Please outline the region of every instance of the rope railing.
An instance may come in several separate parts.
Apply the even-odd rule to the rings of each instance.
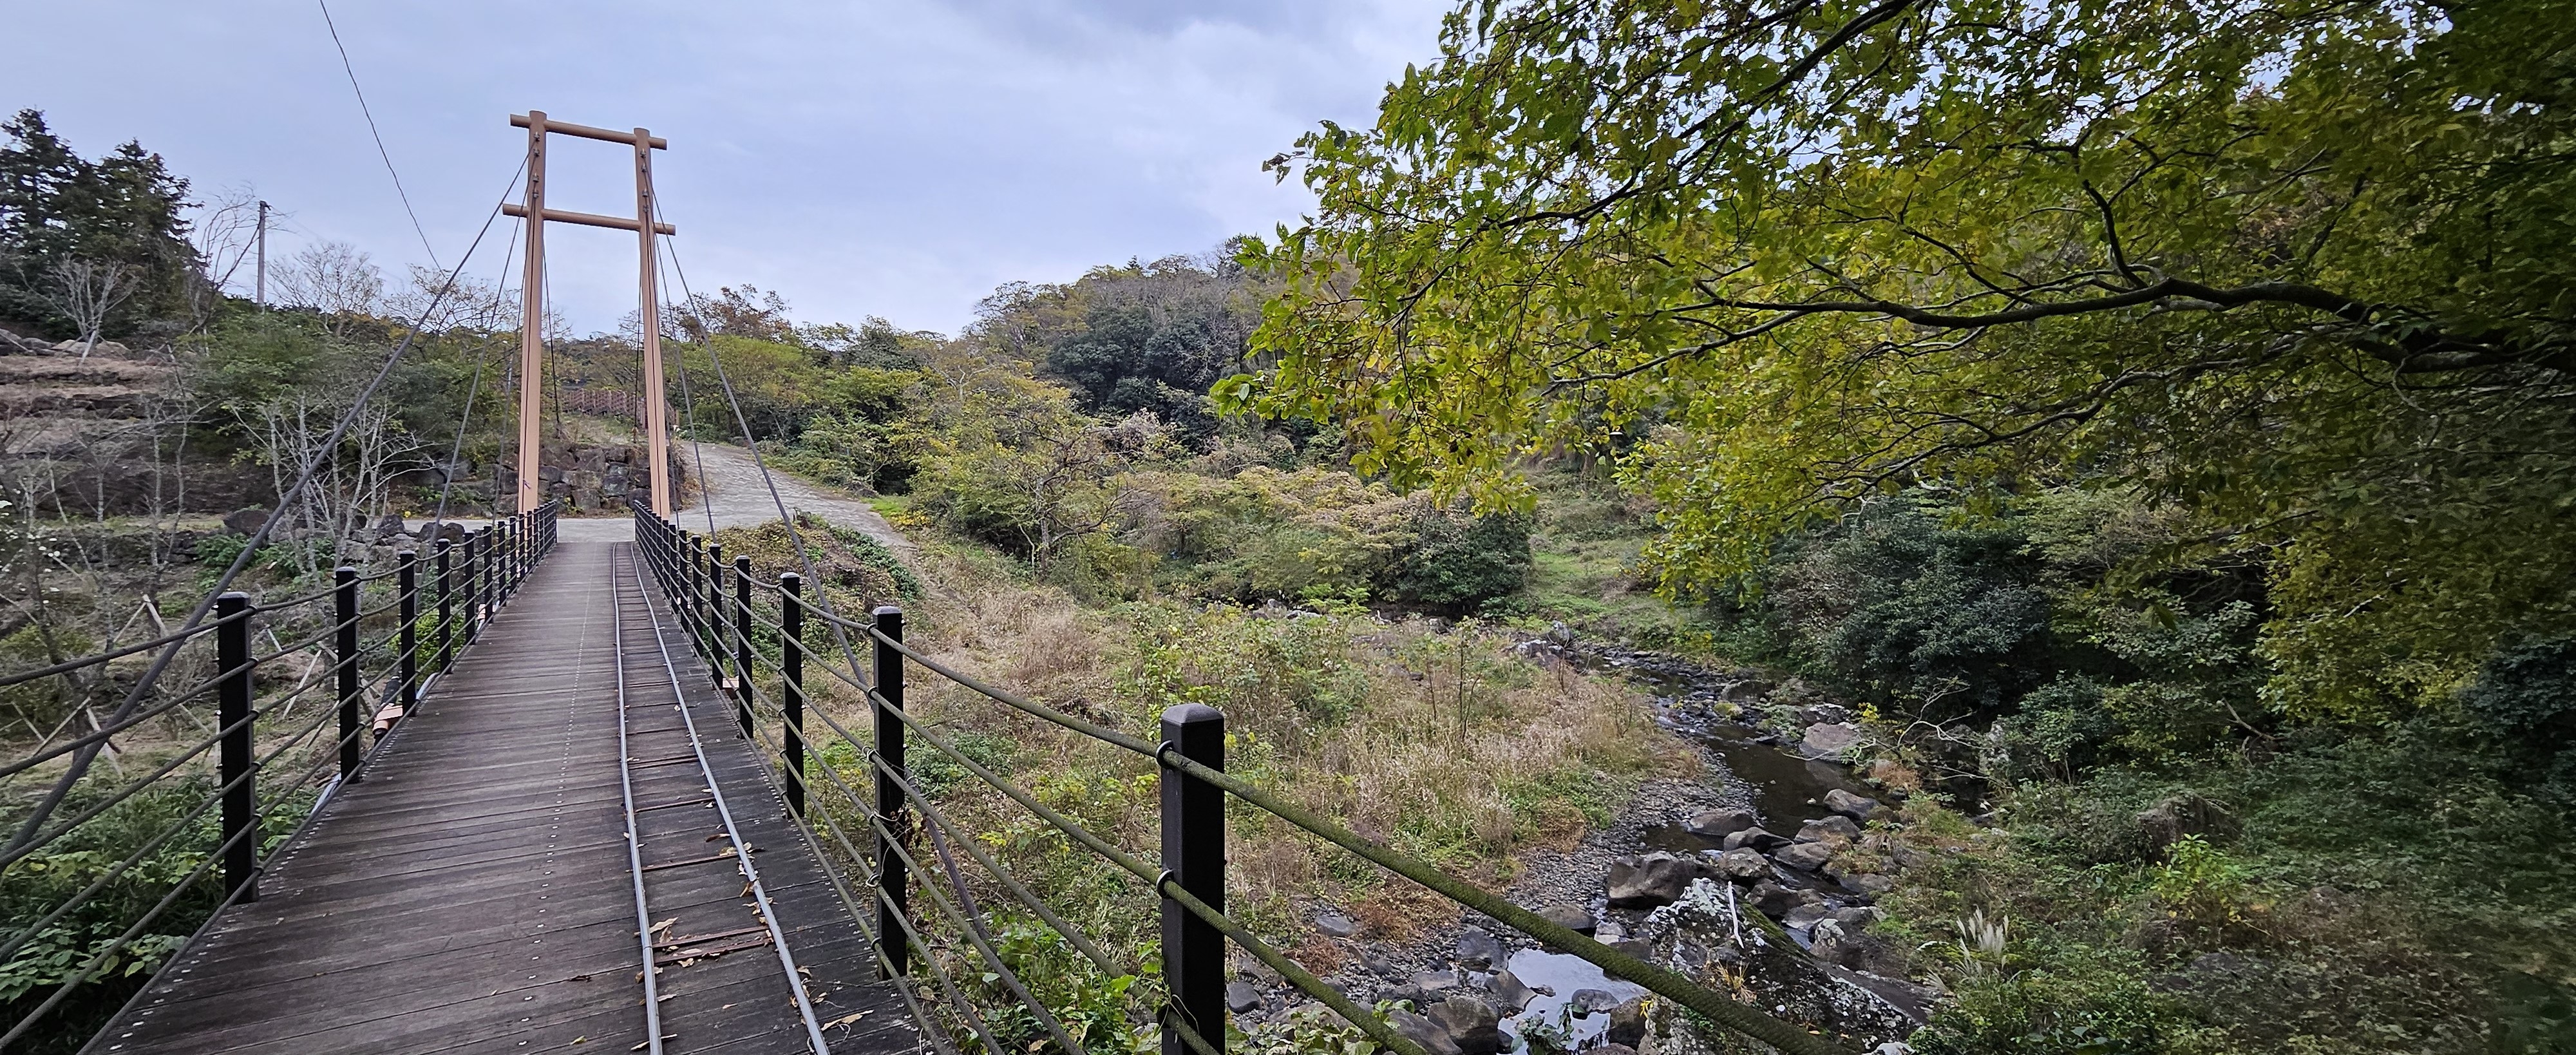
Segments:
[[[1223,770],[1224,716],[1212,708],[1189,704],[1166,711],[1155,742],[1062,712],[976,678],[904,642],[900,609],[879,608],[871,619],[849,618],[803,596],[803,578],[789,571],[772,582],[755,581],[746,557],[725,561],[720,547],[635,503],[637,547],[747,736],[780,761],[781,788],[804,829],[820,821],[878,891],[880,959],[897,967],[916,946],[934,972],[940,967],[910,920],[911,876],[917,872],[937,918],[959,934],[987,974],[1007,987],[1051,1042],[1074,1050],[1055,1016],[1036,1001],[991,948],[949,846],[962,847],[1005,893],[1103,971],[1117,971],[1116,959],[1066,921],[952,819],[913,779],[904,759],[907,737],[917,737],[952,765],[1004,796],[1084,851],[1145,884],[1163,904],[1163,1055],[1221,1055],[1229,961],[1223,944],[1230,941],[1398,1055],[1427,1055],[1421,1046],[1272,946],[1224,911],[1224,802],[1237,800],[1564,953],[1571,954],[1715,1024],[1795,1055],[1839,1055],[1843,1050],[1821,1036],[1553,922]],[[1013,710],[1154,762],[1162,781],[1162,862],[1152,863],[1080,825],[975,759],[903,707],[905,667],[913,665]],[[865,739],[808,696],[804,682],[813,645],[805,639],[818,623],[875,647],[875,671],[860,671],[854,655],[816,666],[867,701],[872,732]],[[872,802],[830,766],[808,772],[809,719],[861,754],[877,788]],[[862,852],[842,830],[833,809],[807,810],[808,789],[828,791],[876,837],[874,853]],[[956,899],[938,889],[907,848],[908,836],[930,840]],[[979,1019],[972,1031],[991,1045]],[[953,992],[943,972],[933,978]]]
[[[331,588],[260,605],[245,591],[225,591],[208,600],[209,619],[147,641],[0,677],[0,687],[105,676],[116,660],[163,648],[155,673],[182,652],[212,644],[210,676],[63,743],[45,745],[0,766],[0,781],[107,744],[114,737],[215,698],[214,726],[170,752],[155,752],[150,770],[106,789],[95,771],[64,771],[60,788],[45,801],[71,807],[61,819],[37,816],[0,850],[0,883],[32,858],[146,792],[211,775],[211,787],[71,895],[0,935],[1,965],[168,847],[199,829],[208,812],[219,815],[213,845],[151,908],[114,938],[81,957],[33,1009],[0,1031],[0,1047],[26,1035],[75,990],[90,981],[211,873],[220,875],[218,906],[258,900],[258,877],[274,853],[259,833],[269,816],[301,802],[306,822],[341,784],[355,782],[433,677],[452,664],[555,544],[560,503],[550,502],[466,533],[463,541],[436,540],[430,576],[418,551],[404,548],[382,569],[336,568]],[[258,695],[262,669],[301,654],[316,659],[280,691]],[[263,720],[286,715],[307,697],[334,701],[280,731],[263,730]],[[306,803],[305,786],[336,767],[330,781]],[[254,653],[252,637],[267,633],[273,647]],[[282,764],[298,750],[312,757]]]

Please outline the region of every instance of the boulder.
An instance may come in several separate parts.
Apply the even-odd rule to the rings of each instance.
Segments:
[[[1895,887],[1895,882],[1891,877],[1877,874],[1855,874],[1844,877],[1840,884],[1855,894],[1870,898],[1883,896]]]
[[[1792,909],[1804,904],[1821,903],[1822,897],[1810,890],[1793,890],[1774,883],[1765,882],[1756,885],[1749,893],[1749,900],[1755,909],[1773,918],[1782,918]]]
[[[1651,961],[1654,954],[1653,946],[1648,942],[1640,940],[1621,940],[1607,943],[1612,950],[1642,960]]]
[[[605,497],[599,489],[586,488],[577,488],[573,491],[571,505],[577,511],[583,513],[596,513],[604,506]]]
[[[1800,751],[1811,759],[1840,759],[1850,750],[1866,742],[1868,736],[1857,724],[1848,722],[1814,724],[1807,728],[1799,746]]]
[[[2159,853],[2188,836],[2225,836],[2233,833],[2237,827],[2235,818],[2219,804],[2197,794],[2185,793],[2164,799],[2136,816],[2135,820],[2153,850]]]
[[[1742,848],[1766,851],[1788,844],[1791,840],[1758,827],[1754,827],[1737,832],[1726,837],[1722,845],[1724,849],[1730,851]]]
[[[1513,1048],[1512,1040],[1500,1030],[1497,1012],[1483,1000],[1472,996],[1460,995],[1447,998],[1429,1008],[1425,1014],[1443,1029],[1460,1055],[1498,1055]]]
[[[1699,813],[1683,820],[1681,824],[1683,829],[1693,835],[1711,839],[1723,839],[1737,832],[1756,827],[1759,823],[1751,811],[1738,809],[1716,809]]]
[[[1823,805],[1834,813],[1859,821],[1864,821],[1881,805],[1876,799],[1859,795],[1838,788],[1827,791],[1822,800]]]
[[[556,465],[540,465],[538,472],[538,480],[544,484],[550,485],[566,481],[566,471],[563,467]]]
[[[1426,1016],[1398,1008],[1387,1013],[1386,1020],[1389,1026],[1424,1050],[1429,1055],[1462,1055],[1460,1048],[1443,1027]]]
[[[226,529],[245,536],[253,535],[264,526],[271,514],[268,510],[257,508],[244,508],[225,516],[222,521]]]
[[[1335,912],[1325,912],[1317,916],[1314,921],[1317,930],[1329,937],[1340,938],[1348,938],[1355,935],[1358,925],[1348,916]]]
[[[1851,716],[1848,708],[1835,704],[1818,704],[1797,708],[1798,721],[1808,724],[1828,724],[1847,722]]]
[[[1861,829],[1850,817],[1838,814],[1807,822],[1802,826],[1793,841],[1799,843],[1820,842],[1848,843],[1859,838]]]
[[[1507,968],[1494,974],[1488,986],[1489,992],[1499,1007],[1515,1014],[1526,1007],[1538,995]]]
[[[1681,858],[1669,853],[1657,852],[1638,857],[1634,856],[1617,858],[1610,864],[1606,885],[1609,906],[1616,908],[1654,908],[1676,902],[1688,888],[1692,880],[1709,876],[1711,870],[1696,858]]]
[[[1716,870],[1728,879],[1748,884],[1758,882],[1771,876],[1771,864],[1761,853],[1749,848],[1740,848],[1723,852],[1716,861]]]
[[[1469,927],[1462,932],[1458,940],[1454,960],[1460,966],[1469,970],[1488,971],[1500,968],[1506,961],[1507,955],[1500,941],[1491,934],[1479,928]]]
[[[399,514],[388,513],[374,525],[372,532],[375,542],[382,543],[408,533],[403,519]]]
[[[1569,999],[1568,1006],[1577,1017],[1587,1017],[1592,1014],[1610,1011],[1618,1005],[1617,999],[1608,991],[1596,988],[1576,989]]]
[[[1815,926],[1821,920],[1831,919],[1832,911],[1827,905],[1820,903],[1804,903],[1792,907],[1782,917],[1780,922],[1786,927],[1803,929]]]
[[[1532,910],[1539,917],[1557,925],[1587,935],[1594,933],[1598,921],[1583,907],[1571,904],[1553,904]]]
[[[1263,997],[1257,988],[1246,982],[1234,981],[1226,985],[1226,1001],[1230,1010],[1239,1014],[1258,1010],[1263,1004]]]
[[[1837,845],[1829,842],[1805,842],[1793,844],[1776,852],[1771,859],[1783,866],[1803,871],[1815,871],[1829,861],[1837,851]]]
[[[1620,1003],[1610,1011],[1608,1028],[1604,1038],[1610,1047],[1626,1047],[1632,1050],[1644,1042],[1646,1031],[1645,998],[1639,997]]]

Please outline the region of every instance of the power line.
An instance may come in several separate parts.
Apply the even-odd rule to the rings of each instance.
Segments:
[[[408,197],[366,101],[345,46],[342,42],[327,6],[327,0],[317,0],[331,37],[343,61],[344,68],[383,163],[393,181],[398,196],[434,268],[443,268]]]

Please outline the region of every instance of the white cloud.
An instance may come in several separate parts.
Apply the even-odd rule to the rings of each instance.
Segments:
[[[1064,280],[1093,264],[1207,249],[1222,238],[1295,218],[1311,201],[1294,182],[1279,187],[1257,165],[1321,119],[1366,124],[1385,82],[1433,53],[1440,5],[1414,0],[964,0],[942,5],[875,0],[836,4],[342,4],[333,9],[392,153],[441,257],[451,263],[502,189],[525,141],[505,117],[534,105],[563,120],[620,127],[644,124],[673,141],[656,174],[693,284],[750,282],[783,292],[803,317],[849,319],[875,313],[912,327],[955,329],[979,297],[1004,280]],[[314,6],[291,0],[225,6],[109,0],[64,4],[11,0],[0,17],[22,43],[0,71],[8,104],[38,108],[88,154],[136,137],[206,186],[247,182],[294,216],[299,238],[350,240],[387,262],[423,256],[392,192]],[[550,291],[578,329],[608,329],[632,304],[632,240],[613,231],[549,229]],[[615,145],[559,140],[550,154],[550,202],[610,214],[632,210],[632,173]],[[501,256],[487,245],[474,270],[497,274]]]

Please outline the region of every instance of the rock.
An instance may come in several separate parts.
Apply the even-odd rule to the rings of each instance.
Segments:
[[[1784,916],[1791,909],[1801,904],[1822,899],[1811,891],[1789,889],[1772,882],[1763,882],[1755,885],[1749,894],[1749,900],[1754,908],[1776,919]]]
[[[1460,976],[1454,971],[1424,971],[1413,974],[1407,984],[1429,995],[1445,999],[1447,992],[1457,988],[1460,983]]]
[[[2153,850],[2159,853],[2188,836],[2227,836],[2236,830],[2235,818],[2220,805],[2196,794],[2185,793],[2164,799],[2136,816],[2135,820]]]
[[[1723,843],[1723,849],[1730,851],[1743,848],[1765,851],[1787,844],[1792,841],[1757,826],[1734,833],[1726,837]]]
[[[1857,724],[1846,721],[1813,725],[1807,728],[1799,746],[1800,751],[1811,759],[1841,759],[1849,750],[1866,742],[1868,736]]]
[[[1719,691],[1719,697],[1728,702],[1745,703],[1757,700],[1774,691],[1776,687],[1771,682],[1755,677],[1726,683]]]
[[[1852,933],[1857,933],[1883,915],[1879,909],[1867,906],[1853,906],[1836,910],[1833,914],[1834,919]]]
[[[406,534],[406,527],[403,519],[399,514],[388,513],[375,524],[372,533],[376,542],[381,543],[389,541],[396,537]]]
[[[1584,1055],[1637,1055],[1636,1049],[1624,1044],[1609,1043],[1585,1050]]]
[[[1577,1017],[1587,1017],[1592,1014],[1609,1011],[1618,1005],[1617,999],[1608,991],[1595,988],[1583,988],[1575,991],[1569,999],[1568,1006]]]
[[[1499,1018],[1494,1009],[1483,1000],[1470,996],[1451,996],[1431,1007],[1425,1014],[1442,1028],[1461,1055],[1498,1055],[1511,1049],[1512,1041],[1499,1029]]]
[[[1847,843],[1857,839],[1861,834],[1858,825],[1849,817],[1837,814],[1822,819],[1806,822],[1792,840],[1797,843],[1822,842]]]
[[[1360,952],[1359,959],[1363,967],[1373,973],[1386,977],[1399,977],[1402,973],[1401,969],[1384,950],[1372,946],[1363,948]]]
[[[1822,970],[1832,978],[1867,993],[1917,1026],[1928,1022],[1931,1006],[1942,994],[1940,990],[1914,984],[1897,979],[1856,971],[1833,965],[1823,965]]]
[[[603,506],[604,496],[600,490],[580,486],[573,491],[571,504],[576,511],[584,513],[598,512]]]
[[[1595,932],[1597,925],[1595,918],[1583,907],[1570,904],[1554,904],[1535,909],[1534,913],[1543,919],[1581,934],[1589,935]]]
[[[1876,799],[1858,795],[1838,788],[1827,791],[1822,800],[1823,805],[1834,813],[1859,821],[1865,820],[1881,805]]]
[[[1504,969],[1494,974],[1487,988],[1497,1004],[1513,1013],[1517,1013],[1538,996],[1510,970]]]
[[[1454,960],[1460,966],[1471,970],[1486,971],[1501,967],[1506,961],[1507,955],[1500,941],[1491,934],[1479,928],[1469,927],[1462,932],[1458,940]]]
[[[1651,944],[1641,940],[1625,940],[1606,943],[1611,949],[1638,959],[1651,962],[1653,958],[1653,948]]]
[[[1242,981],[1235,981],[1228,984],[1226,988],[1226,1001],[1230,1010],[1239,1014],[1259,1009],[1263,1003],[1263,997],[1259,990],[1250,984]]]
[[[1723,839],[1737,832],[1756,827],[1759,823],[1751,811],[1736,809],[1719,809],[1702,812],[1682,821],[1681,827],[1691,834],[1705,838]]]
[[[1317,916],[1314,921],[1317,930],[1329,937],[1340,938],[1348,938],[1354,936],[1357,930],[1357,923],[1347,916],[1336,912],[1326,912]]]
[[[1616,858],[1610,865],[1606,885],[1609,906],[1616,908],[1654,908],[1676,902],[1688,888],[1691,880],[1710,876],[1710,869],[1696,858],[1680,858],[1668,853],[1659,852],[1637,857]]]
[[[1847,708],[1836,704],[1819,704],[1797,708],[1798,721],[1805,724],[1829,724],[1847,722],[1850,718],[1850,713]]]
[[[1825,905],[1814,903],[1796,905],[1784,914],[1780,922],[1786,927],[1803,929],[1815,926],[1821,920],[1831,919],[1831,909]]]
[[[257,508],[244,508],[224,517],[222,522],[227,529],[245,536],[253,535],[264,526],[271,514],[268,510]]]
[[[1385,1018],[1389,1026],[1431,1055],[1461,1055],[1461,1049],[1442,1026],[1423,1015],[1398,1008],[1389,1012]]]
[[[469,534],[461,523],[433,521],[424,523],[416,534],[423,543],[434,545],[437,541],[444,541],[454,545],[461,545]]]
[[[1871,898],[1883,896],[1895,887],[1895,881],[1888,876],[1875,874],[1852,874],[1841,879],[1841,885],[1856,894]]]
[[[1740,848],[1726,851],[1717,858],[1716,870],[1729,879],[1748,884],[1769,878],[1772,873],[1770,861],[1759,852],[1749,848]]]
[[[1832,858],[1839,848],[1831,842],[1801,842],[1775,852],[1772,859],[1781,865],[1803,871],[1815,871]]]
[[[1611,1009],[1605,1039],[1611,1047],[1623,1046],[1633,1050],[1645,1040],[1646,1027],[1645,999],[1641,997],[1628,1000]]]
[[[563,467],[555,465],[540,465],[538,472],[538,478],[541,483],[549,485],[564,482],[566,478],[566,471]]]

